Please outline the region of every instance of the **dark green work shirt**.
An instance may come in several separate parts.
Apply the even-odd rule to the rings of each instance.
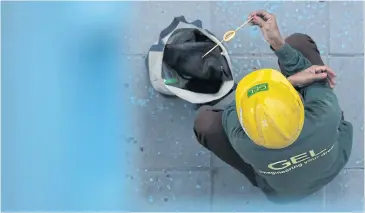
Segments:
[[[290,146],[282,149],[268,149],[257,145],[251,141],[242,128],[238,119],[234,101],[223,111],[223,126],[231,144],[236,151],[245,161],[253,166],[257,175],[258,186],[270,196],[285,198],[300,198],[313,193],[331,181],[337,175],[347,162],[351,152],[352,144],[352,136],[353,132],[351,123],[341,119],[341,110],[336,96],[331,88],[329,87],[327,82],[317,82],[299,90],[304,99],[305,117],[304,125],[301,133],[298,139]],[[275,52],[283,69],[283,75],[290,76],[311,66],[311,64],[301,53],[293,48],[289,44],[285,44],[281,49]]]

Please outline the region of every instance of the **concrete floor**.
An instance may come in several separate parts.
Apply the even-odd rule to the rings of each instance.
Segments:
[[[364,79],[363,2],[227,2],[71,2],[2,2],[1,15],[2,122],[1,133],[2,211],[44,211],[227,211],[350,211],[360,211],[364,203],[364,133],[363,129],[364,105]],[[204,27],[221,37],[224,32],[243,23],[249,12],[258,9],[266,9],[276,14],[282,33],[286,36],[296,32],[308,33],[317,43],[324,60],[338,73],[338,85],[335,89],[346,117],[354,125],[354,146],[350,161],[343,172],[327,187],[300,203],[282,206],[272,204],[240,174],[213,156],[199,145],[193,136],[192,125],[196,111],[192,105],[176,98],[166,98],[155,92],[151,86],[145,64],[146,53],[151,45],[156,42],[160,32],[172,21],[173,17],[183,15],[190,21],[201,19]],[[243,28],[228,45],[237,79],[256,68],[270,67],[277,68],[276,59],[260,35],[258,28]]]
[[[226,2],[145,2],[133,3],[139,14],[145,14],[150,18],[138,18],[139,26],[133,26],[125,37],[129,42],[124,50],[128,61],[132,64],[134,82],[127,89],[133,96],[128,103],[133,109],[135,129],[124,138],[127,145],[126,155],[130,156],[130,162],[139,162],[137,167],[133,166],[126,177],[130,183],[129,193],[132,202],[127,210],[140,211],[274,211],[354,211],[364,209],[364,133],[363,129],[364,105],[364,83],[363,2]],[[193,106],[178,99],[162,97],[152,89],[147,76],[147,71],[143,63],[149,46],[156,41],[160,31],[169,24],[174,16],[184,15],[190,22],[200,18],[203,22],[203,27],[210,30],[220,37],[228,30],[233,29],[243,23],[249,12],[263,8],[277,15],[282,34],[286,36],[296,32],[309,34],[316,42],[324,60],[338,75],[338,84],[335,90],[338,96],[346,118],[354,125],[354,144],[352,156],[344,171],[329,185],[314,195],[299,203],[283,206],[270,204],[258,190],[252,187],[244,177],[197,144],[192,131],[192,126],[195,113]],[[258,29],[251,27],[242,29],[228,45],[233,60],[235,77],[238,79],[256,68],[272,67],[277,68],[276,59],[262,38]],[[352,97],[348,96],[350,88],[354,91]]]

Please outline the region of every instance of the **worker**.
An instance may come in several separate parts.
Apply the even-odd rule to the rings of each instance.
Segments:
[[[235,96],[235,100],[224,109],[215,109],[209,106],[204,106],[199,109],[194,125],[194,132],[200,144],[204,146],[222,160],[246,176],[249,181],[264,192],[271,201],[278,202],[288,202],[297,201],[314,193],[333,180],[348,162],[352,147],[353,131],[351,122],[345,121],[336,96],[333,90],[336,76],[332,69],[324,65],[316,44],[308,35],[296,33],[288,37],[284,40],[280,33],[275,16],[265,11],[255,11],[250,14],[251,24],[259,26],[264,37],[277,57],[281,72],[271,69],[264,69],[251,72],[238,83]]]

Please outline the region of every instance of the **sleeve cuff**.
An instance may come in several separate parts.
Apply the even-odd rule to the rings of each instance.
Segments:
[[[276,56],[277,56],[280,61],[287,61],[292,59],[296,54],[296,50],[292,48],[289,44],[285,43],[280,49],[275,51],[272,47],[270,47],[274,52]]]

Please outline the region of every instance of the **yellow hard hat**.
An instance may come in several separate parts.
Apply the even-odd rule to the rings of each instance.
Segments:
[[[261,69],[250,73],[241,80],[238,85],[236,91],[236,108],[239,120],[246,133],[254,143],[260,146],[272,149],[279,149],[284,148],[292,144],[299,136],[303,127],[304,121],[304,107],[300,96],[293,86],[279,71],[271,69]]]

